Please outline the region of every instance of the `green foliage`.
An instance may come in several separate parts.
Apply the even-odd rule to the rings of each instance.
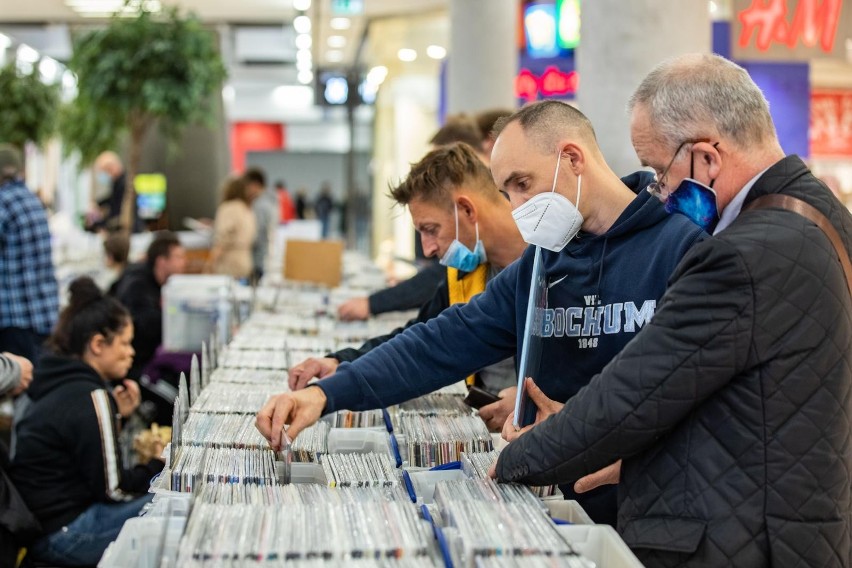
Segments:
[[[144,11],[134,18],[114,17],[107,27],[88,32],[76,38],[69,67],[77,76],[78,96],[63,114],[62,129],[63,139],[71,146],[80,150],[86,162],[105,149],[114,148],[121,134],[130,133],[131,143],[140,142],[143,135],[157,120],[168,137],[174,140],[186,125],[208,119],[210,95],[220,87],[225,77],[225,69],[220,57],[213,32],[205,29],[199,20],[193,16],[182,18],[176,9],[170,9],[161,18]]]
[[[40,146],[55,130],[59,105],[59,86],[42,84],[37,66],[34,65],[31,74],[21,74],[13,63],[0,69],[0,143],[9,143],[21,148],[28,140]]]

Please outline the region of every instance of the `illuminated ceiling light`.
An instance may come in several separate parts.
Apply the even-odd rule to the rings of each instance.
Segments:
[[[68,89],[75,89],[77,85],[77,80],[75,74],[69,70],[66,70],[62,76],[62,84],[63,88]]]
[[[367,82],[375,85],[379,85],[384,82],[388,74],[388,68],[385,66],[377,66],[372,68],[371,68],[367,74],[366,79]]]
[[[25,63],[33,64],[38,61],[39,57],[39,53],[31,47],[25,44],[21,44],[17,50],[17,59]]]
[[[427,47],[426,53],[428,57],[438,60],[445,58],[447,54],[446,48],[438,45],[431,45]]]
[[[306,34],[300,34],[296,36],[295,44],[298,50],[306,50],[311,48],[312,44],[312,39],[310,35]]]
[[[351,26],[351,22],[348,18],[342,17],[335,17],[330,20],[330,27],[335,30],[348,30]]]
[[[310,60],[301,60],[303,61],[298,61],[296,62],[296,66],[297,70],[302,71],[311,71],[312,69],[312,61]]]
[[[313,80],[313,73],[309,70],[303,70],[298,72],[297,78],[299,82],[306,85],[311,83]]]
[[[326,83],[325,89],[323,94],[327,102],[331,104],[344,104],[348,99],[348,83],[346,79],[342,77],[331,77]]]
[[[306,11],[310,9],[311,5],[311,0],[293,0],[293,9],[299,11]]]
[[[398,57],[401,61],[406,62],[411,62],[417,59],[417,54],[416,50],[408,48],[403,48],[398,51]]]
[[[346,45],[346,37],[339,35],[333,35],[328,38],[327,43],[329,47],[337,49],[342,48]]]
[[[339,62],[343,60],[343,52],[339,50],[328,50],[325,55],[326,59],[331,62]]]
[[[312,55],[310,49],[301,49],[296,51],[296,61],[301,62],[306,61],[310,63],[312,60]]]
[[[305,34],[311,32],[311,21],[309,17],[304,15],[300,15],[293,20],[293,27],[298,34]]]
[[[43,82],[50,84],[52,84],[56,81],[59,71],[59,65],[55,60],[49,57],[43,57],[39,64],[39,71]]]

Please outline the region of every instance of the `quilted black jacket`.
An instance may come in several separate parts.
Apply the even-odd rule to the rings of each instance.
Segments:
[[[772,209],[742,213],[726,231],[692,248],[675,271],[651,323],[561,411],[505,448],[496,467],[499,479],[542,484],[572,481],[624,457],[619,494],[619,532],[646,566],[852,566],[852,495],[852,301],[836,253],[819,228],[793,212]],[[852,250],[852,217],[795,155],[781,160],[763,174],[749,193],[745,204],[763,194],[782,193],[803,199],[824,213],[841,234],[847,250]]]

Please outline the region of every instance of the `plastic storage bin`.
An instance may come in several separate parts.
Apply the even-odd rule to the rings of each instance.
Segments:
[[[230,338],[231,317],[232,313],[233,280],[228,276],[206,275],[174,275],[164,284],[162,294],[164,310],[163,325],[163,347],[166,351],[193,352],[199,351],[202,341],[208,341],[211,335],[215,331],[220,341],[227,342]]]
[[[564,500],[560,494],[559,498],[544,498],[543,502],[547,508],[550,515],[554,520],[567,522],[576,525],[591,525],[595,524],[594,522],[576,500]]]
[[[332,428],[329,433],[327,444],[328,453],[387,453],[398,468],[402,465],[402,459],[397,445],[395,436],[383,430],[371,429],[348,429]]]
[[[449,470],[433,470],[403,471],[403,478],[404,484],[413,502],[419,505],[428,505],[434,503],[434,493],[436,484],[442,481],[452,481],[469,479],[465,473],[460,469],[453,469]]]
[[[592,561],[598,566],[610,568],[639,568],[643,566],[613,528],[608,525],[566,525],[558,527],[559,531],[578,553]]]

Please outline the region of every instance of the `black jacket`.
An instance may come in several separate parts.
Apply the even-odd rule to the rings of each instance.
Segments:
[[[540,484],[572,481],[624,457],[619,494],[619,532],[646,566],[849,566],[852,562],[852,494],[852,303],[842,268],[829,241],[814,224],[794,213],[773,209],[741,213],[730,227],[690,250],[674,273],[652,321],[626,348],[558,413],[504,449],[497,466],[498,478]],[[852,216],[794,155],[777,162],[756,181],[744,204],[763,194],[779,193],[803,199],[824,213],[842,236],[847,250],[852,250]]]
[[[54,532],[73,520],[94,503],[127,501],[136,495],[147,493],[151,478],[163,468],[163,462],[156,460],[130,470],[123,470],[118,445],[118,408],[106,384],[90,366],[77,359],[52,355],[41,358],[27,395],[31,401],[21,417],[16,417],[16,448],[11,471],[11,477],[27,505],[39,520],[46,534]]]
[[[368,297],[370,315],[379,315],[387,312],[417,309],[424,305],[432,296],[437,285],[446,281],[446,268],[437,262],[431,262],[412,277],[394,286],[375,292]]]
[[[450,306],[446,267],[438,265],[444,275],[437,283],[431,284],[430,293],[420,307],[418,315],[410,320],[402,327],[396,329],[385,335],[375,337],[368,340],[358,348],[345,348],[341,350],[327,355],[341,362],[351,362],[394,337],[415,324],[428,321],[437,316]]]
[[[145,262],[129,266],[121,277],[115,292],[115,296],[130,312],[134,325],[134,338],[132,344],[136,352],[133,365],[128,373],[128,377],[138,379],[146,365],[153,359],[156,349],[162,342],[161,286],[157,282],[150,267]]]

